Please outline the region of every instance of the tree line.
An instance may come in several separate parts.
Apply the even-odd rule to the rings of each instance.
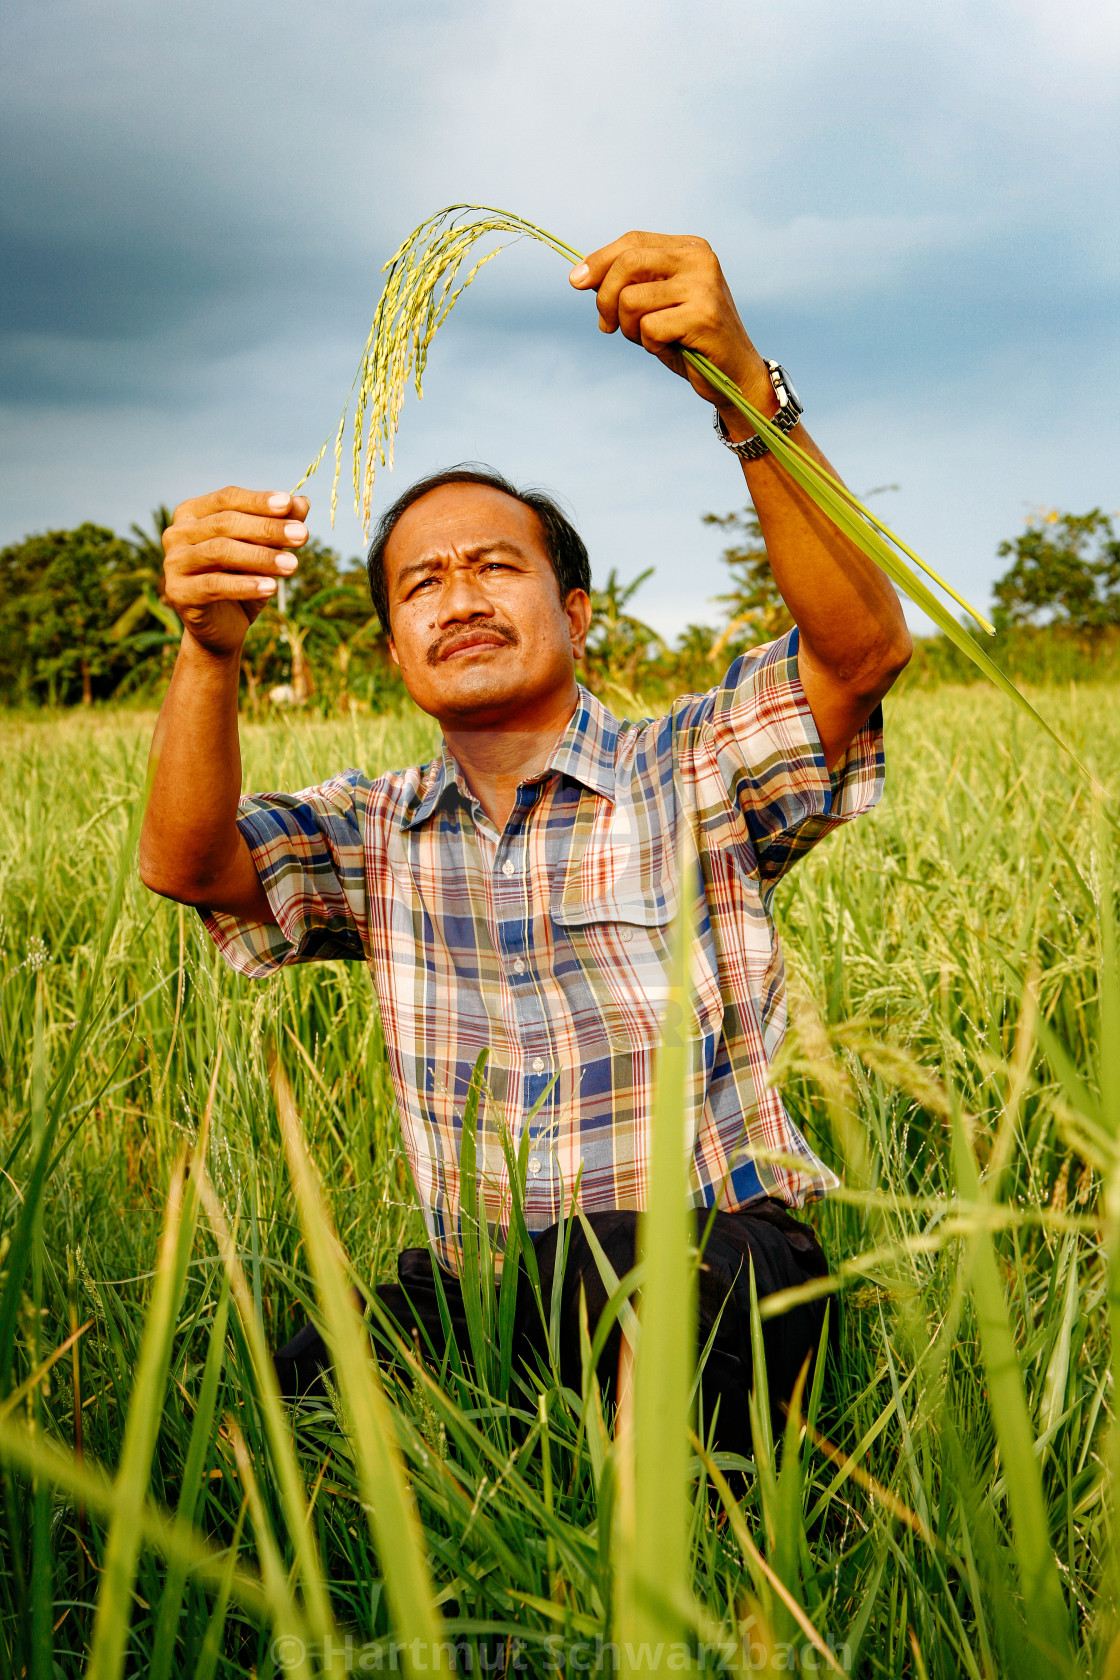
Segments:
[[[161,505],[146,529],[134,523],[125,537],[95,523],[33,535],[0,551],[0,702],[9,706],[62,706],[99,701],[153,700],[163,689],[181,636],[181,626],[164,593],[161,537],[172,515]],[[1120,639],[1120,541],[1110,516],[1098,508],[1083,514],[1040,512],[996,551],[1011,562],[994,586],[997,655],[1014,675],[1027,680],[1112,672]],[[258,617],[247,638],[242,663],[242,702],[253,713],[272,705],[314,706],[324,711],[391,706],[402,690],[369,596],[363,565],[313,538],[300,553],[300,569]],[[593,593],[594,619],[580,678],[609,699],[628,703],[708,688],[740,651],[783,633],[792,622],[774,585],[756,516],[749,507],[722,515],[706,514],[703,521],[724,531],[728,588],[714,599],[715,621],[688,624],[671,646],[634,612],[634,600],[653,568],[623,583],[615,568]],[[971,668],[943,637],[920,639],[910,680],[971,680]]]

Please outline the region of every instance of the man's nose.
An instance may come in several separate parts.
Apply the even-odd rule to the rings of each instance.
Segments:
[[[468,568],[454,568],[447,578],[439,603],[438,622],[443,625],[459,622],[481,615],[488,616],[492,614],[493,608],[477,576]]]

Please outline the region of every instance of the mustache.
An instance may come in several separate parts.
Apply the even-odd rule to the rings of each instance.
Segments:
[[[452,645],[466,633],[481,629],[499,638],[512,647],[520,645],[521,637],[513,626],[486,620],[468,622],[447,633],[429,646],[426,655],[426,662],[432,666],[438,665],[446,648]]]

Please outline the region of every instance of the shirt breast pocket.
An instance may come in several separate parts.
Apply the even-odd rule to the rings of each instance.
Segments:
[[[718,974],[703,937],[694,939],[689,1006],[684,1012],[670,994],[670,946],[676,904],[668,893],[654,886],[639,892],[614,892],[595,899],[576,900],[557,891],[550,909],[559,944],[566,945],[566,985],[578,1034],[585,1039],[598,1029],[614,1049],[634,1052],[653,1049],[666,1037],[682,1032],[690,1040],[718,1037],[723,1013]]]

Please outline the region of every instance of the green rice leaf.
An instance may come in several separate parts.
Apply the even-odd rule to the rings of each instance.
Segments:
[[[1019,1363],[1019,1358],[990,1229],[979,1222],[971,1238],[971,1283],[989,1389],[991,1415],[1008,1475],[1007,1486],[1021,1589],[1037,1644],[1040,1677],[1068,1664],[1070,1649],[1069,1619],[1051,1544],[1048,1513]],[[953,1161],[962,1199],[982,1211],[985,1204],[975,1159],[958,1110],[953,1112]]]
[[[309,1650],[300,1637],[300,1619],[289,1587],[288,1576],[259,1487],[248,1448],[235,1418],[227,1415],[225,1425],[233,1446],[238,1469],[245,1491],[245,1502],[251,1515],[263,1582],[271,1602],[279,1608],[276,1630],[295,1659],[285,1666],[296,1675],[310,1676]]]
[[[484,1048],[476,1058],[465,1104],[460,1137],[460,1187],[459,1210],[460,1236],[460,1283],[476,1379],[491,1395],[497,1391],[492,1368],[493,1327],[489,1310],[493,1297],[493,1270],[490,1258],[484,1191],[477,1169],[477,1141],[478,1119],[488,1051]]]
[[[132,1606],[134,1581],[141,1540],[139,1514],[148,1495],[152,1460],[162,1412],[182,1269],[182,1254],[192,1246],[198,1201],[190,1188],[184,1194],[184,1165],[181,1161],[172,1179],[151,1304],[145,1328],[129,1405],[117,1482],[114,1513],[108,1536],[87,1672],[91,1680],[116,1680],[123,1673]]]
[[[103,1468],[86,1457],[81,1462],[43,1434],[36,1434],[12,1418],[0,1417],[0,1459],[31,1476],[40,1476],[49,1482],[60,1496],[111,1523],[118,1508],[119,1490]],[[182,1568],[191,1577],[218,1591],[226,1578],[228,1555],[212,1546],[187,1523],[175,1519],[147,1498],[138,1512],[133,1512],[139,1539]],[[231,1596],[248,1614],[262,1621],[275,1615],[276,1607],[270,1604],[259,1577],[239,1569],[232,1578]]]
[[[177,1514],[186,1523],[193,1522],[209,1451],[224,1358],[230,1296],[229,1274],[223,1274],[220,1295],[214,1317],[182,1478]],[[186,1573],[181,1565],[174,1563],[169,1568],[160,1602],[152,1651],[148,1680],[170,1680]],[[236,1546],[231,1555],[236,1558]]]
[[[207,1174],[200,1168],[197,1175],[200,1197],[217,1241],[255,1379],[256,1393],[288,1533],[302,1581],[307,1617],[314,1637],[320,1642],[333,1632],[334,1623],[321,1565],[310,1522],[303,1482],[270,1350],[224,1212]]]
[[[244,1524],[245,1505],[239,1515],[229,1550],[227,1567],[217,1594],[214,1609],[206,1629],[193,1680],[213,1680],[222,1654],[222,1637],[228,1612],[232,1587]]]
[[[650,1123],[649,1178],[646,1208],[639,1220],[638,1249],[646,1271],[640,1310],[641,1333],[633,1363],[632,1448],[633,1532],[625,1554],[617,1562],[627,1577],[620,1598],[620,1635],[624,1650],[640,1650],[643,1643],[684,1639],[692,1619],[688,1538],[690,1518],[688,1414],[696,1345],[696,1275],[689,1252],[694,1233],[688,1158],[690,1134],[687,1124],[692,1048],[684,1025],[691,1020],[689,971],[694,908],[687,887],[692,860],[685,854],[678,863],[681,881],[680,906],[672,932],[665,1019],[680,1026],[662,1035]]]
[[[385,1398],[362,1315],[355,1301],[304,1144],[290,1088],[278,1062],[273,1071],[285,1148],[337,1383],[352,1432],[352,1446],[363,1501],[383,1571],[396,1637],[410,1646],[404,1657],[407,1674],[429,1673],[441,1636],[418,1515],[397,1449],[393,1414]],[[414,1663],[412,1643],[418,1641],[419,1656]]]

